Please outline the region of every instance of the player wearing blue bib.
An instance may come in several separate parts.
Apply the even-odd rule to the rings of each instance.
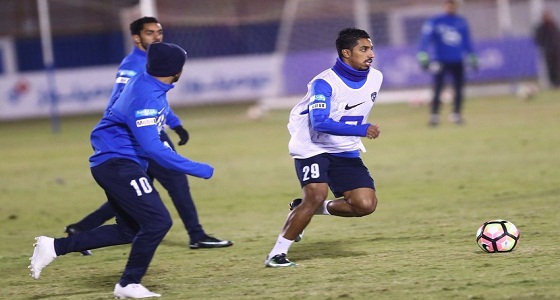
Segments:
[[[439,117],[441,102],[441,95],[444,85],[445,74],[450,74],[453,81],[454,99],[452,113],[449,120],[457,124],[462,124],[464,120],[462,117],[463,89],[465,80],[464,69],[464,57],[467,56],[473,69],[478,69],[478,60],[473,50],[470,36],[469,27],[466,19],[457,14],[458,5],[456,0],[444,0],[444,7],[445,13],[434,17],[426,21],[423,26],[422,31],[417,58],[422,68],[426,70],[430,69],[433,73],[433,95],[430,108],[430,116],[429,125],[434,126],[439,125]],[[431,46],[432,56],[428,55]]]
[[[375,212],[377,200],[374,182],[367,168],[360,157],[360,151],[366,151],[361,138],[376,139],[380,133],[379,126],[367,122],[368,118],[381,86],[383,78],[381,72],[371,67],[374,56],[372,40],[364,30],[349,28],[341,31],[336,41],[338,59],[333,67],[318,74],[308,85],[308,91],[305,97],[291,110],[288,127],[290,133],[289,152],[294,159],[296,172],[302,188],[303,197],[290,202],[291,211],[275,244],[264,262],[267,267],[287,267],[296,265],[287,258],[288,250],[294,241],[298,241],[314,215],[331,215],[343,217],[362,217]],[[337,199],[327,200],[329,187]]]
[[[228,240],[221,240],[207,234],[199,221],[197,210],[190,192],[188,177],[183,173],[174,171],[166,168],[151,159],[147,170],[150,177],[158,180],[167,191],[186,229],[190,239],[189,245],[191,249],[228,247],[234,244]],[[143,73],[146,69],[146,50],[149,44],[163,41],[163,28],[157,19],[152,17],[144,17],[134,21],[130,25],[130,32],[135,45],[130,53],[122,61],[117,71],[115,83],[105,114],[109,112],[127,82],[136,75]],[[78,222],[68,225],[65,230],[69,235],[92,229],[101,225],[115,216],[115,212],[107,202]],[[189,134],[183,127],[179,119],[170,108],[165,123],[178,134],[180,138],[179,145],[185,145],[189,139]],[[163,129],[160,133],[160,139],[174,150],[173,142]],[[88,250],[81,252],[86,256],[92,253]]]
[[[147,48],[147,71],[132,78],[126,85],[112,106],[91,132],[91,141],[94,153],[90,158],[90,165],[92,174],[97,183],[103,188],[109,202],[116,214],[116,224],[106,225],[68,237],[55,239],[44,236],[37,237],[35,247],[29,268],[33,278],[38,279],[42,270],[57,257],[68,253],[122,244],[132,243],[126,267],[113,292],[116,298],[145,298],[162,296],[146,289],[141,283],[158,246],[172,225],[171,217],[164,205],[147,172],[149,160],[153,160],[164,167],[172,170],[207,179],[212,177],[214,170],[210,165],[193,161],[179,155],[160,140],[160,134],[170,110],[165,94],[173,87],[173,83],[179,80],[186,57],[186,52],[176,44],[154,43]]]

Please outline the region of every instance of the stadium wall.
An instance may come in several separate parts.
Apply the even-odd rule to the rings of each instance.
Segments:
[[[302,19],[296,21],[293,32],[298,35],[291,36],[287,53],[278,53],[275,45],[282,22],[277,13],[265,14],[280,10],[282,1],[263,1],[257,6],[254,1],[232,0],[228,6],[208,11],[209,4],[195,1],[178,1],[166,0],[159,2],[160,19],[165,25],[166,40],[183,46],[189,54],[183,77],[169,96],[171,104],[178,106],[206,103],[224,103],[255,100],[265,98],[280,102],[282,97],[300,97],[306,92],[306,84],[316,73],[334,64],[333,37],[340,28],[356,24],[352,16],[343,15],[333,7],[327,16],[310,17],[306,10],[300,12]],[[117,65],[130,47],[127,29],[117,32],[109,25],[110,30],[92,30],[85,32],[75,26],[67,27],[65,22],[53,23],[54,28],[65,31],[54,34],[53,39],[56,68],[54,75],[55,89],[49,88],[42,61],[39,37],[31,32],[0,38],[0,120],[49,116],[49,91],[54,91],[58,104],[58,111],[63,115],[101,112],[105,108]],[[415,59],[415,53],[420,24],[429,16],[440,10],[440,1],[399,1],[384,2],[371,0],[369,24],[374,41],[376,54],[376,65],[384,74],[383,94],[415,89],[428,89],[431,75],[421,71]],[[467,73],[469,83],[509,83],[521,80],[535,80],[539,75],[539,54],[531,37],[533,28],[530,22],[513,22],[507,31],[496,20],[497,7],[494,1],[466,1],[463,12],[471,20],[475,47],[480,56],[480,71]],[[511,20],[529,20],[529,1],[511,1]],[[327,1],[340,5],[338,0],[307,0],[300,3],[323,5]],[[95,18],[79,18],[86,20],[115,21],[104,12]],[[560,1],[545,1],[550,10],[559,11]],[[207,13],[222,13],[214,18],[208,18]],[[325,12],[312,6],[312,13]],[[60,6],[69,3],[52,1]],[[204,11],[197,12],[193,4]],[[52,13],[57,14],[56,4]],[[89,27],[83,23],[80,28]]]
[[[306,92],[306,83],[318,72],[334,64],[335,54],[331,51],[294,52],[283,62],[281,79],[277,76],[278,58],[273,54],[266,54],[218,58],[191,59],[187,61],[182,78],[169,94],[170,104],[178,106],[217,103],[229,103],[269,97],[279,89],[287,96],[302,95]],[[530,38],[511,38],[507,39],[480,41],[477,46],[480,57],[480,69],[476,72],[471,71],[467,74],[470,83],[492,83],[537,78],[537,50]],[[105,107],[112,88],[116,65],[57,70],[56,75],[56,97],[61,115],[101,112]],[[49,116],[49,108],[47,79],[43,71],[4,74],[0,78],[0,120],[24,118]],[[390,46],[376,48],[377,66],[384,74],[383,91],[423,87],[430,83],[430,74],[421,71],[415,60],[415,46]],[[0,53],[10,53],[2,49],[3,43],[0,47]]]
[[[179,106],[201,104],[238,102],[256,98],[265,97],[277,88],[273,79],[272,64],[273,57],[269,55],[255,55],[230,58],[189,60],[185,66],[185,71],[180,80],[168,94],[169,101],[172,106]],[[115,76],[116,65],[56,70],[55,75],[55,99],[57,99],[57,110],[62,115],[84,114],[102,112],[105,108],[113,86],[112,80]],[[40,71],[18,73],[5,73],[0,76],[0,120],[7,120],[42,117],[50,116],[50,91],[45,73]]]

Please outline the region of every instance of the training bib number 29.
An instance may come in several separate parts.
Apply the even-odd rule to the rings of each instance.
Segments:
[[[303,181],[306,181],[310,179],[311,178],[319,178],[320,174],[319,169],[319,165],[315,163],[308,166],[304,166],[302,170],[303,172]]]
[[[144,194],[148,194],[152,192],[153,190],[150,183],[148,179],[144,177],[142,177],[137,180],[139,181],[134,180],[130,181],[130,185],[135,189],[137,196],[141,196]]]

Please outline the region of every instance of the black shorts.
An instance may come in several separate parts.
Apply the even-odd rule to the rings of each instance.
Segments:
[[[302,187],[310,183],[327,183],[335,196],[340,198],[344,192],[360,188],[371,188],[375,190],[375,186],[374,181],[367,168],[360,157],[352,158],[341,157],[326,153],[324,153],[305,159],[295,159],[295,167],[298,178]]]

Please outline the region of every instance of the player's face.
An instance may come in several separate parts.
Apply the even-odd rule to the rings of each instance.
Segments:
[[[145,23],[142,30],[139,36],[137,35],[134,36],[137,46],[141,49],[145,51],[147,50],[148,45],[158,42],[162,42],[163,38],[163,30],[161,24],[157,23]]]
[[[345,62],[352,67],[357,70],[366,70],[370,68],[372,64],[373,59],[375,55],[373,51],[373,45],[371,39],[363,38],[358,40],[358,44],[349,51],[349,56],[347,57]]]
[[[444,5],[444,11],[449,14],[453,14],[456,13],[457,9],[457,3],[453,1],[446,1]]]

